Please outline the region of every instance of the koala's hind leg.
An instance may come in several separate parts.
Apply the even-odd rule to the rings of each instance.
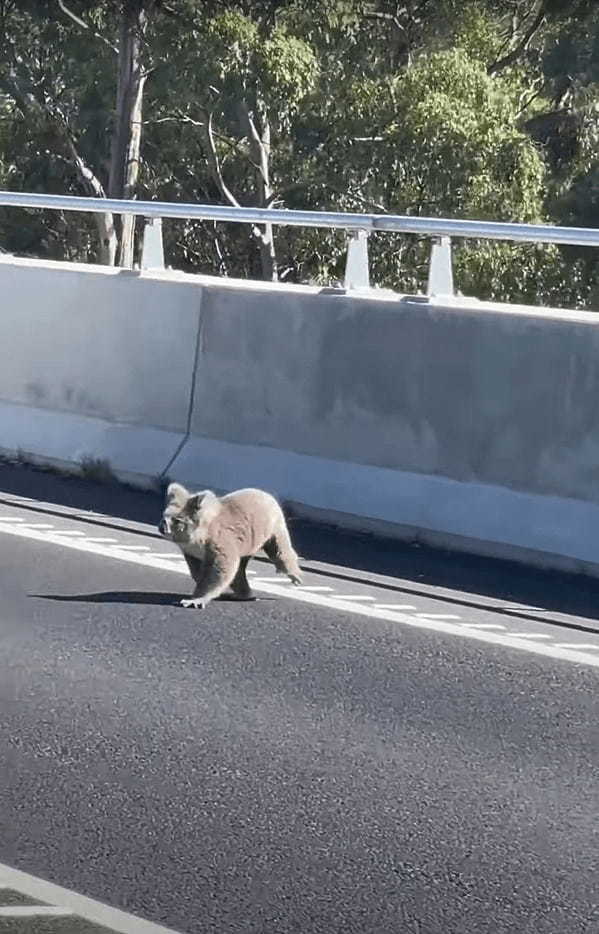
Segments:
[[[278,572],[287,574],[294,584],[300,584],[302,579],[301,571],[299,567],[298,557],[292,546],[289,534],[283,518],[278,524],[272,537],[263,545],[263,549],[276,568]]]
[[[196,586],[192,598],[181,600],[181,606],[188,608],[205,608],[207,604],[221,596],[233,582],[239,567],[239,559],[235,556],[229,556],[221,552],[214,552],[207,549],[205,558],[202,562],[202,575],[200,580],[196,582]]]

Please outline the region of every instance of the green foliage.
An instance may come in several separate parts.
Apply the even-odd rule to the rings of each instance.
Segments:
[[[597,226],[599,194],[599,6],[589,0],[544,0],[545,17],[535,21],[537,5],[514,0],[427,0],[399,5],[389,0],[274,0],[261,4],[215,0],[143,0],[149,19],[144,56],[150,69],[145,94],[139,197],[286,207]],[[49,0],[14,2],[0,4],[0,185],[22,190],[84,193],[73,159],[73,147],[102,185],[106,185],[115,106],[118,27],[121,4],[115,0],[70,0],[67,7],[88,26],[84,29]],[[463,293],[498,299],[585,307],[599,299],[597,251],[487,242],[455,243],[455,278]],[[237,276],[263,275],[259,239],[246,226],[172,221],[164,223],[168,262],[180,267]],[[93,260],[97,255],[96,233],[89,219],[41,212],[0,211],[0,245],[30,254]],[[279,275],[290,280],[328,282],[342,276],[346,250],[343,235],[322,230],[281,228],[275,233]],[[383,234],[371,239],[372,277],[377,284],[411,292],[422,289],[426,278],[430,244],[427,238]]]

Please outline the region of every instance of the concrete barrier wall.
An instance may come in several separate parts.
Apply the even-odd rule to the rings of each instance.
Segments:
[[[599,515],[599,320],[595,315],[472,302],[448,306],[407,299],[349,296],[248,285],[241,292],[221,282],[204,285],[200,350],[190,437],[171,471],[184,479],[228,489],[241,485],[264,485],[282,497],[343,523],[384,530],[412,538],[575,569],[599,568],[599,538],[594,531]]]
[[[227,287],[205,287],[202,308],[202,337],[192,424],[192,434],[242,444],[258,444],[337,460],[451,478],[458,481],[497,484],[521,491],[572,496],[599,502],[599,318],[592,314],[535,314],[533,310],[497,306],[445,307],[407,301],[394,301],[311,294],[280,294],[264,291],[245,292],[243,298]]]
[[[136,481],[157,476],[169,465],[187,433],[199,321],[201,290],[195,281],[166,281],[145,279],[136,274],[107,268],[4,258],[0,264],[0,346],[3,350],[0,371],[0,448],[67,465],[89,458],[107,459],[118,473]]]
[[[0,374],[0,447],[67,464],[89,456],[107,459],[119,475],[148,483],[164,472],[193,486],[225,490],[252,484],[266,488],[305,512],[350,525],[487,553],[514,557],[546,566],[599,572],[599,422],[595,413],[599,391],[599,322],[595,315],[466,302],[448,307],[395,297],[328,294],[312,288],[234,282],[172,273],[141,275],[91,267],[5,259],[0,262],[1,334],[5,362]]]

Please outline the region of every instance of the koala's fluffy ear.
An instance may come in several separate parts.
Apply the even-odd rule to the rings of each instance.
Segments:
[[[187,501],[186,506],[186,512],[193,517],[197,516],[200,511],[207,516],[218,508],[218,499],[213,492],[209,490],[205,490],[191,495]]]
[[[189,497],[189,491],[179,483],[173,482],[168,485],[166,496],[167,503],[177,503],[183,505]]]

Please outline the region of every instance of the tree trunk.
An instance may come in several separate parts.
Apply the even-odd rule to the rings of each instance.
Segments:
[[[117,89],[115,115],[111,146],[111,158],[108,191],[109,198],[134,199],[139,173],[143,96],[146,77],[142,63],[142,48],[149,9],[155,0],[123,0],[121,16]],[[119,226],[119,245],[117,255],[117,264],[131,269],[133,264],[135,215],[122,215]]]
[[[95,213],[94,219],[98,233],[100,244],[98,255],[99,263],[105,265],[115,265],[118,243],[117,234],[115,229],[114,216],[111,212]],[[92,197],[100,198],[106,197],[104,189],[97,177],[82,158],[65,122],[62,127],[66,137],[67,146],[82,183]]]
[[[266,107],[258,100],[257,107],[260,121],[256,121],[249,111],[246,105],[242,105],[242,113],[245,120],[249,142],[251,158],[256,170],[256,184],[258,196],[258,206],[264,208],[271,206],[274,195],[270,180],[271,130]],[[278,266],[272,224],[265,224],[262,229],[260,239],[260,251],[263,279],[270,281],[278,281]]]
[[[102,214],[95,214],[94,218],[96,225],[100,242],[100,248],[98,252],[98,259],[100,264],[113,266],[115,265],[118,241],[114,225],[114,214],[107,212]]]
[[[261,132],[260,145],[256,147],[256,156],[259,150],[259,168],[257,172],[257,181],[260,207],[270,207],[274,197],[274,193],[270,182],[271,128],[266,109],[262,108],[260,116]],[[275,247],[273,225],[265,223],[261,248],[262,275],[265,280],[278,281],[278,266]]]

